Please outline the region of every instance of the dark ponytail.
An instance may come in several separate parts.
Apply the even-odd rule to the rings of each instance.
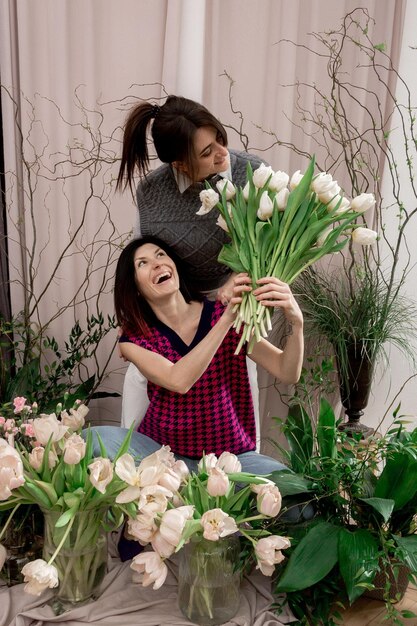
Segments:
[[[193,179],[195,156],[193,146],[194,135],[197,129],[203,127],[212,127],[216,130],[219,141],[227,147],[227,133],[222,124],[202,105],[194,101],[180,96],[170,95],[161,107],[148,102],[141,103],[132,109],[127,119],[124,130],[122,156],[116,188],[120,189],[128,185],[132,188],[134,179],[134,173],[136,167],[141,178],[149,172],[149,156],[147,142],[147,134],[151,120],[154,119],[151,129],[151,134],[158,158],[164,163],[172,163],[177,160],[186,164],[189,175]]]

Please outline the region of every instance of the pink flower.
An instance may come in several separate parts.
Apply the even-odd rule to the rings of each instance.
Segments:
[[[24,484],[25,481],[23,473],[23,464],[19,454],[16,450],[3,439],[0,439],[0,501],[7,500],[12,494],[12,490],[17,488]]]
[[[217,541],[220,537],[224,537],[230,534],[237,532],[238,530],[235,520],[219,508],[215,509],[212,509],[203,514],[200,521],[203,528],[203,537],[212,541]]]
[[[34,431],[33,424],[31,423],[25,423],[21,425],[21,430],[24,435],[31,438],[35,437],[35,433]]]
[[[153,582],[153,589],[156,590],[160,588],[165,581],[168,572],[167,567],[160,556],[155,552],[144,552],[134,557],[130,566],[135,572],[139,573],[144,587],[151,585]]]
[[[207,483],[207,490],[210,496],[224,496],[228,491],[230,486],[230,482],[228,476],[221,468],[215,467],[209,470],[209,475]]]
[[[269,517],[273,517],[277,516],[281,509],[282,499],[280,492],[277,486],[273,484],[262,485],[257,492],[257,507],[259,512],[264,515]]]
[[[281,562],[285,557],[280,550],[288,548],[292,545],[287,537],[271,535],[260,539],[255,546],[255,552],[258,564],[256,569],[260,569],[263,574],[269,576],[274,572],[275,565]]]
[[[21,570],[24,577],[24,581],[26,583],[24,590],[33,595],[40,596],[43,591],[48,588],[56,588],[59,584],[58,574],[55,566],[49,565],[42,559],[37,559],[26,564]]]
[[[26,404],[26,399],[23,397],[15,397],[13,401],[14,409],[14,413],[16,414],[21,412],[25,406]]]
[[[181,536],[187,520],[191,519],[193,517],[194,507],[189,505],[187,506],[181,506],[177,508],[166,511],[162,517],[160,527],[160,532],[164,539],[174,546],[177,546],[181,539]]]

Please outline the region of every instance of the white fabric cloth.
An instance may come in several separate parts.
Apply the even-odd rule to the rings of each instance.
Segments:
[[[149,399],[147,393],[147,379],[138,369],[133,363],[130,363],[125,375],[123,387],[122,398],[121,426],[129,429],[134,422],[137,428],[141,422],[149,405]]]
[[[178,569],[177,558],[168,561],[169,571],[166,583],[156,592],[151,587],[145,588],[132,581],[132,573],[129,560],[122,564],[116,556],[109,558],[109,571],[104,580],[101,588],[102,592],[97,600],[74,608],[56,617],[49,603],[54,593],[48,589],[40,598],[24,593],[22,584],[10,588],[4,587],[0,589],[0,626],[44,626],[51,624],[63,623],[67,626],[85,626],[90,623],[99,626],[178,626],[190,626],[191,622],[183,617],[177,603],[177,589]],[[278,617],[270,609],[272,598],[269,579],[256,570],[248,577],[245,576],[241,586],[241,600],[237,615],[224,626],[280,626],[294,622],[289,611]]]

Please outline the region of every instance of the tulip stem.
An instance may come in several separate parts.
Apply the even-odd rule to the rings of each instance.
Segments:
[[[52,556],[48,561],[48,565],[51,565],[60,551],[64,543],[68,536],[74,522],[75,516],[73,516],[69,522],[62,538],[55,550],[55,551]]]
[[[15,513],[20,506],[20,503],[16,505],[11,512],[5,524],[1,530],[0,535],[0,540],[1,540],[11,521]]]

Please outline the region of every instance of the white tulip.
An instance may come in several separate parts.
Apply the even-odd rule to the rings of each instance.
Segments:
[[[330,226],[321,232],[317,238],[316,244],[318,247],[322,247],[325,243],[328,236],[332,231],[333,230],[332,226]]]
[[[312,180],[311,187],[314,192],[320,197],[320,195],[333,190],[333,189],[338,188],[337,194],[341,190],[336,181],[334,181],[331,175],[324,172],[321,172]]]
[[[284,189],[288,185],[289,181],[289,175],[282,171],[276,171],[272,176],[268,184],[268,188],[272,191],[279,192]]]
[[[40,417],[33,420],[33,426],[35,434],[35,437],[40,444],[46,445],[51,437],[52,442],[56,442],[63,438],[68,431],[68,427],[63,425],[57,418],[54,413],[49,415],[41,415]]]
[[[359,227],[352,231],[352,239],[354,242],[363,246],[367,246],[372,245],[376,242],[378,237],[378,233],[370,229],[363,227]]]
[[[212,189],[207,189],[200,192],[199,196],[202,203],[201,208],[195,213],[198,215],[204,215],[210,212],[216,205],[220,199],[218,193]]]
[[[371,193],[363,193],[352,199],[351,203],[351,207],[355,212],[362,213],[375,206],[376,201],[374,195]]]
[[[349,209],[351,204],[350,203],[349,199],[339,196],[341,195],[336,195],[327,205],[327,209],[329,212],[335,209],[338,204],[339,203],[340,203],[335,213],[336,215],[341,214],[345,212]]]
[[[28,563],[22,568],[21,573],[23,574],[25,584],[24,591],[32,595],[40,596],[43,591],[48,588],[56,588],[59,584],[58,572],[54,565],[48,565],[48,563],[42,559],[37,559]]]
[[[261,196],[258,210],[257,215],[259,219],[264,221],[268,219],[272,216],[273,210],[273,203],[267,191],[264,191]]]
[[[259,189],[265,186],[268,180],[274,173],[271,167],[265,165],[263,162],[253,173],[253,183],[255,187]]]
[[[5,562],[7,558],[7,551],[5,547],[1,544],[0,545],[0,570],[2,569]]]
[[[301,174],[300,170],[297,170],[292,176],[289,185],[290,189],[293,190],[296,188],[301,181],[303,177],[303,174]]]
[[[241,472],[242,467],[240,462],[238,458],[235,454],[225,451],[220,455],[215,466],[221,469],[227,473],[234,473]]]
[[[112,481],[113,477],[113,467],[111,462],[108,458],[96,457],[93,462],[88,465],[88,468],[90,472],[90,482],[100,493],[104,494],[106,490],[107,485]]]
[[[250,187],[249,180],[245,185],[242,191],[243,198],[247,201],[248,201],[249,197]]]
[[[285,187],[285,188],[278,192],[275,197],[275,200],[278,210],[282,211],[286,208],[290,192],[289,192],[288,188]]]
[[[227,224],[225,220],[222,215],[219,215],[216,221],[216,225],[223,229],[225,232],[229,232]]]
[[[236,194],[236,190],[233,184],[230,180],[226,179],[220,179],[216,184],[216,186],[221,195],[222,193],[223,195],[223,191],[225,188],[225,194],[226,200],[229,200],[233,198]]]
[[[64,462],[70,465],[76,465],[85,457],[86,447],[86,442],[80,435],[76,434],[72,434],[65,442],[64,449]]]

